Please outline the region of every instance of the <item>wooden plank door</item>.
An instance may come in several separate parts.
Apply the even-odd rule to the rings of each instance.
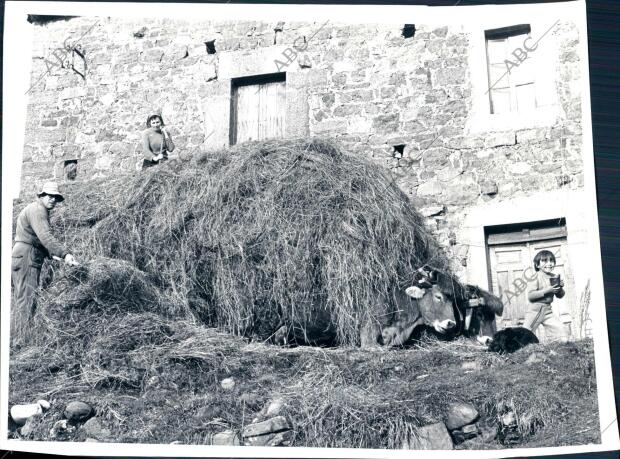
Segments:
[[[519,284],[518,279],[523,279],[525,270],[529,265],[528,259],[530,252],[526,243],[522,244],[516,244],[493,246],[489,247],[491,278],[491,290],[504,301],[504,312],[500,321],[498,317],[498,329],[514,326],[518,326],[523,324],[527,302],[527,294],[526,290],[516,288],[515,284]]]
[[[236,87],[235,127],[236,131],[235,144],[247,141],[284,137],[285,131],[286,98],[285,83],[280,81],[260,84],[245,85]]]

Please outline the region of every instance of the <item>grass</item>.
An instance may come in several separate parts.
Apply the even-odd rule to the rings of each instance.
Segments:
[[[88,401],[111,430],[116,442],[209,444],[213,434],[226,430],[241,431],[273,399],[283,399],[283,413],[294,426],[293,446],[321,447],[400,448],[402,442],[420,426],[443,420],[447,405],[457,401],[471,402],[481,414],[479,424],[497,430],[500,415],[512,410],[517,420],[516,440],[504,445],[499,437],[483,441],[481,436],[460,444],[456,448],[471,449],[572,445],[600,442],[592,343],[588,341],[550,345],[532,345],[509,356],[493,354],[464,339],[453,342],[425,341],[413,348],[384,351],[363,351],[356,348],[283,348],[261,343],[251,343],[216,331],[178,322],[155,323],[143,328],[161,338],[131,350],[131,342],[119,348],[118,336],[110,336],[111,352],[105,356],[86,354],[81,362],[66,361],[62,365],[43,354],[22,353],[14,356],[11,363],[10,403],[23,403],[46,397],[53,405],[33,434],[32,439],[45,440],[54,421],[60,419],[64,405],[71,400]],[[232,376],[237,383],[230,392],[221,388],[221,380]],[[467,372],[460,368],[464,360],[477,362],[480,369]],[[525,363],[533,352],[544,355],[544,361],[537,364]],[[70,440],[84,440],[79,428]],[[107,368],[104,373],[93,371],[98,366]]]

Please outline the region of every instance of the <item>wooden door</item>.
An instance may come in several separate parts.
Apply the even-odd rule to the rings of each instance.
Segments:
[[[529,264],[529,249],[526,244],[515,244],[490,247],[491,290],[504,301],[504,312],[498,324],[498,328],[523,325],[525,310],[528,302],[526,289],[522,288],[520,280],[524,280],[524,273]]]
[[[258,140],[284,137],[285,131],[286,97],[285,82],[278,81],[259,84],[244,85],[236,87],[235,99],[236,103],[235,112],[235,128],[234,144],[252,140]]]

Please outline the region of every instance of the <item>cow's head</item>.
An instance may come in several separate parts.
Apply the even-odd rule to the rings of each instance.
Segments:
[[[419,301],[420,312],[425,324],[432,327],[435,331],[443,335],[449,334],[455,332],[459,322],[459,318],[455,314],[455,310],[454,301],[448,292],[444,292],[439,285],[435,284],[430,288],[426,289],[425,293]]]
[[[432,328],[437,332],[443,335],[451,334],[457,331],[461,320],[455,301],[454,290],[451,286],[450,279],[442,273],[424,267],[418,270],[414,278],[414,285],[405,290],[407,295],[416,300],[417,300],[419,311],[424,324]]]

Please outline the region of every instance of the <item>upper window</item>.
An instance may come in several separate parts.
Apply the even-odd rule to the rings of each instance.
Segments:
[[[490,113],[497,114],[512,112],[523,112],[536,108],[535,79],[535,70],[530,56],[527,50],[531,29],[529,24],[523,24],[485,31],[489,88]]]
[[[286,92],[286,73],[280,73],[238,78],[232,80],[230,145],[247,141],[275,138],[285,137]]]

